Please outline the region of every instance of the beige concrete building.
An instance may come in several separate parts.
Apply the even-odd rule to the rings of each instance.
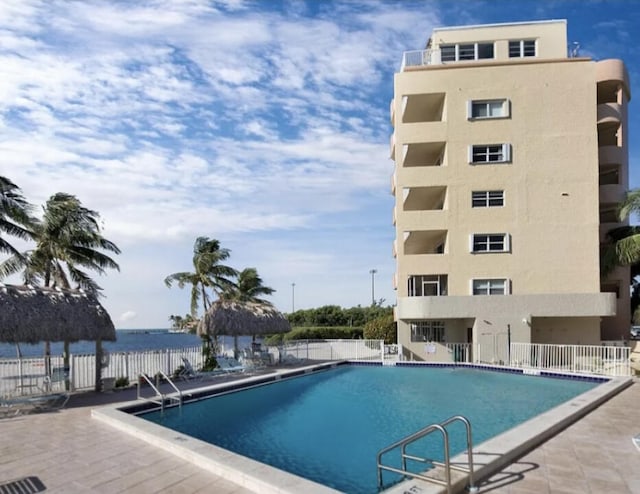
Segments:
[[[596,61],[568,51],[566,20],[434,29],[425,49],[404,53],[401,71],[395,74],[394,97],[391,103],[391,157],[395,162],[393,177],[396,273],[398,336],[408,358],[429,360],[445,350],[443,343],[466,342],[501,345],[510,337],[513,342],[588,344],[627,337],[630,325],[628,269],[619,269],[605,281],[599,276],[599,245],[608,230],[618,225],[614,210],[628,188],[627,103],[630,98],[627,71],[621,60]]]

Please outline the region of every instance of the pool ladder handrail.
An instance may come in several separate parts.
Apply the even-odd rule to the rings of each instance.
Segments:
[[[156,378],[156,383],[154,384],[150,377],[143,373],[139,374],[137,385],[137,398],[145,400],[159,405],[163,413],[166,401],[175,401],[181,409],[183,401],[183,396],[181,391],[167,375],[162,371],[158,371],[155,376]],[[176,391],[177,395],[173,394],[170,395],[161,393],[159,389],[159,379],[162,378],[169,383],[172,388]],[[155,392],[154,397],[146,397],[141,395],[141,381],[143,378]]]
[[[470,421],[462,415],[455,415],[440,423],[432,424],[380,450],[377,455],[377,469],[378,489],[383,488],[382,471],[385,470],[402,474],[406,476],[446,486],[448,494],[451,494],[451,469],[468,473],[468,484],[467,488],[469,492],[475,492],[479,489],[474,485],[473,472],[472,433]],[[444,463],[429,459],[406,454],[406,446],[438,430],[443,435],[444,447]],[[468,466],[452,465],[450,459],[449,434],[445,427],[455,421],[460,421],[464,423],[466,429]],[[446,480],[442,480],[416,473],[407,470],[407,459],[444,467]],[[386,453],[399,447],[401,448],[402,468],[400,469],[387,465],[382,464],[382,456]]]

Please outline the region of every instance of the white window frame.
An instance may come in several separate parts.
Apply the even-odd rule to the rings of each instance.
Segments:
[[[466,61],[488,60],[495,59],[495,42],[491,41],[487,41],[483,42],[477,42],[461,43],[445,44],[440,46],[440,57],[442,63]],[[479,47],[485,45],[493,45],[492,57],[480,57],[480,52]],[[447,60],[442,56],[444,48],[450,48],[454,47],[454,60],[448,59]],[[473,58],[466,56],[471,51],[468,51],[470,47],[473,47]],[[462,51],[462,58],[461,59],[461,53]]]
[[[469,164],[492,164],[509,163],[511,160],[511,145],[507,143],[503,143],[501,144],[482,144],[470,145],[468,149],[468,160]],[[499,159],[491,159],[494,157]],[[483,154],[485,159],[482,159]]]
[[[505,199],[504,190],[483,190],[481,191],[472,191],[472,200],[471,204],[472,208],[502,207],[505,205]]]
[[[538,52],[537,47],[537,40],[533,39],[523,39],[521,40],[509,40],[508,47],[508,52],[509,58],[523,58],[536,57]],[[512,54],[512,45],[518,42],[518,54]],[[533,43],[533,54],[530,53],[531,43]]]
[[[441,343],[445,342],[445,336],[446,326],[444,321],[440,320],[415,320],[409,322],[410,334],[410,338],[412,342],[437,342]]]
[[[506,118],[510,118],[510,100],[505,98],[500,99],[474,100],[468,100],[467,105],[467,120],[482,120]],[[483,106],[486,110],[486,115],[474,115],[474,108],[482,108]],[[496,115],[492,114],[492,108],[501,108],[501,113]]]
[[[487,295],[491,296],[498,295],[506,295],[510,294],[510,280],[507,278],[479,278],[471,280],[471,294],[475,296],[480,295]],[[503,289],[499,292],[494,290],[501,287]],[[481,283],[487,286],[486,287],[478,287]],[[480,292],[480,288],[484,289]]]
[[[470,252],[474,254],[508,253],[511,248],[510,241],[510,235],[507,233],[472,233],[469,238],[470,243],[469,248]],[[481,241],[486,245],[485,249],[475,248]],[[502,245],[501,249],[491,248],[496,245]],[[501,237],[501,242],[496,238]],[[482,237],[486,237],[483,240]]]
[[[448,287],[448,275],[436,274],[438,275],[410,275],[408,278],[408,296],[411,297],[438,296],[446,296]],[[435,295],[424,295],[428,292],[427,287],[435,287]]]

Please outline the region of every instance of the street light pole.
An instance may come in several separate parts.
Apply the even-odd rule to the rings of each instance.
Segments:
[[[371,291],[372,301],[372,305],[375,305],[375,279],[374,277],[377,272],[377,270],[376,269],[372,269],[368,272],[371,274]]]
[[[292,313],[296,312],[295,311],[295,283],[293,283],[291,284],[292,288]]]

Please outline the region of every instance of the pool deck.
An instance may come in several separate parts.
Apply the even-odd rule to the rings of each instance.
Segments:
[[[184,493],[215,492],[219,494],[250,494],[249,490],[200,468],[189,462],[112,427],[91,417],[91,410],[103,405],[130,401],[136,398],[135,388],[103,394],[81,393],[72,396],[65,409],[55,412],[34,414],[0,419],[0,492],[6,483],[34,476],[50,493],[114,493],[123,492],[146,493]],[[640,492],[640,453],[630,440],[640,432],[640,381],[636,378],[633,384],[580,420],[482,483],[478,492],[498,494],[582,494],[587,493],[636,494]],[[181,383],[181,389],[197,387],[207,383]]]

